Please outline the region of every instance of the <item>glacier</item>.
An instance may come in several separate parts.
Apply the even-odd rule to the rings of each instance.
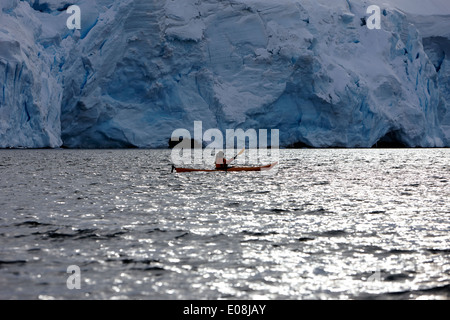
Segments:
[[[81,0],[77,1],[35,0],[0,0],[0,148],[125,148],[165,148],[174,129],[185,128],[193,132],[194,121],[202,121],[203,129],[279,129],[281,146],[338,147],[369,147],[390,143],[413,147],[450,147],[450,38],[449,25],[450,7],[447,0],[416,1],[390,0],[357,1],[351,0],[320,1],[306,0],[158,0]],[[366,8],[377,3],[382,11],[380,30],[370,30],[364,25],[368,16]],[[66,27],[67,9],[73,3],[81,8],[81,30],[70,30]]]

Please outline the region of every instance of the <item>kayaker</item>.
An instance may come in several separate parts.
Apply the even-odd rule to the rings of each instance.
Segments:
[[[216,162],[215,160],[216,168],[216,169],[221,170],[225,170],[228,168],[228,164],[232,162],[235,158],[228,160],[225,159],[225,156],[223,151],[219,151],[216,156]]]

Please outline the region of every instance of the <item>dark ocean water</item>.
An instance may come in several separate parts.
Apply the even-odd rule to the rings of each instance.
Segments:
[[[378,150],[306,150],[282,150],[279,169],[271,175],[247,172],[170,174],[170,151],[151,150],[0,150],[0,299],[403,299],[450,299],[450,149]],[[81,288],[72,290],[67,287],[68,266],[79,266]]]

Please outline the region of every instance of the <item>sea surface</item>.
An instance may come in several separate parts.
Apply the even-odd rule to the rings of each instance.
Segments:
[[[252,172],[171,174],[170,150],[0,150],[0,299],[233,299],[242,300],[263,299],[286,300],[321,299],[450,299],[450,149],[409,149],[280,150],[280,165],[270,175]],[[68,273],[69,266],[78,266],[80,273]],[[68,283],[80,288],[70,289]]]

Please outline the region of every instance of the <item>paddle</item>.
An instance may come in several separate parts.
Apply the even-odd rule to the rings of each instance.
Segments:
[[[242,155],[245,151],[245,146],[233,159],[233,161],[236,160],[238,156]],[[228,165],[224,160],[225,166],[225,171],[228,172]]]
[[[233,159],[235,160],[238,156],[242,155],[245,151],[245,146]]]

